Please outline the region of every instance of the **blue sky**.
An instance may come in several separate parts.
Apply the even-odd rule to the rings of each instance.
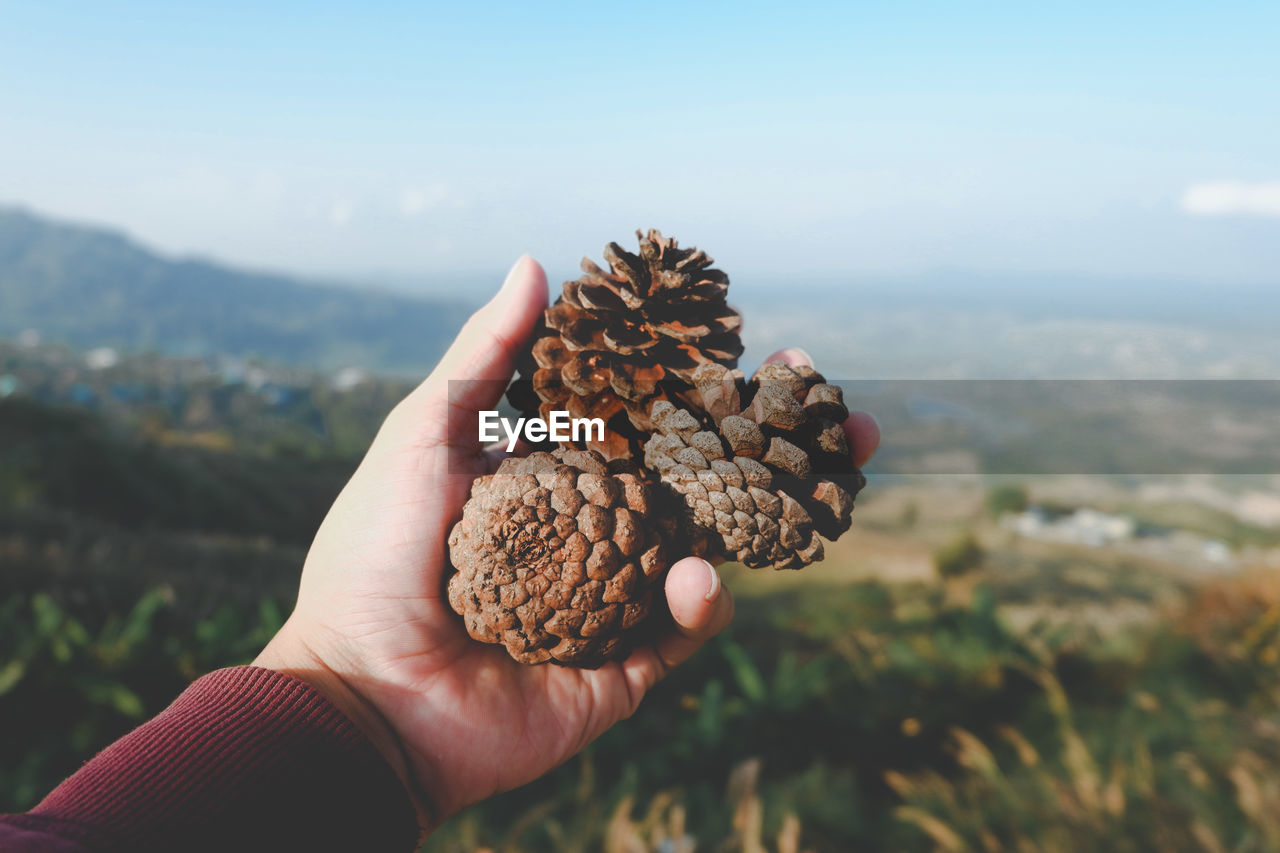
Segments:
[[[253,265],[337,276],[500,270],[524,250],[567,272],[583,253],[651,224],[708,250],[733,274],[895,275],[941,270],[1048,271],[1280,283],[1280,4],[1074,3],[1053,11],[1038,4],[887,3],[883,4],[577,4],[0,2],[0,200],[59,216],[119,225],[150,245]]]

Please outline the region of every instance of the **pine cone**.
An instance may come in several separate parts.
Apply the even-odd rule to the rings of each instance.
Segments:
[[[607,273],[586,257],[582,263],[583,277],[564,283],[562,296],[546,311],[544,324],[522,365],[522,377],[532,382],[517,382],[508,396],[514,406],[528,416],[537,411],[544,419],[552,409],[568,410],[572,417],[599,417],[608,425],[604,441],[588,444],[608,458],[639,458],[644,440],[654,430],[648,414],[654,400],[675,399],[688,407],[697,404],[691,394],[693,372],[705,363],[735,366],[743,349],[739,335],[741,315],[725,302],[729,276],[711,266],[713,260],[699,249],[678,249],[676,241],[651,229],[646,236],[637,231],[641,250],[637,256],[610,242],[602,252],[612,268]]]
[[[711,533],[708,555],[722,555],[751,567],[800,568],[824,557],[820,535],[833,541],[850,527],[854,498],[866,480],[853,462],[842,423],[848,415],[839,386],[828,385],[816,370],[773,363],[764,365],[747,386],[739,373],[714,364],[699,369],[693,378],[700,398],[701,416],[666,401],[655,402],[650,415],[658,430],[645,444],[645,464],[684,498],[691,525]]]
[[[449,605],[463,617],[469,636],[487,643],[502,643],[513,658],[525,664],[551,662],[594,668],[626,654],[633,630],[650,614],[654,586],[668,566],[667,548],[675,532],[674,520],[656,504],[663,495],[633,462],[606,462],[598,453],[569,449],[504,460],[495,475],[479,478],[449,539],[451,560],[457,571],[448,581]]]

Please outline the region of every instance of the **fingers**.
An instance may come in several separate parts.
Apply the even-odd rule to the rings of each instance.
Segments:
[[[858,411],[852,411],[843,425],[848,439],[855,466],[862,467],[871,459],[879,445],[881,438],[881,433],[878,424],[869,413]]]
[[[843,426],[848,438],[855,465],[861,467],[868,463],[877,449],[881,439],[881,434],[878,424],[872,416],[865,412],[851,411]],[[767,358],[765,362],[783,362],[792,367],[805,366],[813,367],[813,360],[806,351],[797,347],[791,347],[774,353]]]
[[[497,294],[468,320],[432,374],[405,401],[411,409],[440,411],[442,397],[455,417],[450,417],[449,438],[476,442],[477,428],[474,413],[479,410],[495,408],[514,370],[516,358],[542,317],[548,301],[546,275],[539,263],[527,255],[516,261]]]
[[[709,639],[725,628],[732,619],[734,607],[731,593],[722,583],[718,572],[706,561],[695,556],[678,561],[669,571],[665,586],[668,604],[674,620],[674,628],[651,646],[636,651],[624,663],[623,667],[635,703],[672,668],[686,660]]]
[[[802,366],[813,367],[814,363],[812,358],[804,349],[797,347],[789,347],[774,353],[765,359],[765,363],[782,362],[792,367],[798,367]]]

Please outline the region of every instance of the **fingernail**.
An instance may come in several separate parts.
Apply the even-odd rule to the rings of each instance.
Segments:
[[[506,276],[499,292],[504,292],[513,285],[515,281],[519,279],[519,273],[530,255],[524,254],[519,257],[512,266]]]
[[[710,583],[709,588],[704,597],[706,601],[710,602],[716,600],[721,588],[721,580],[719,574],[711,564],[705,560],[702,561],[710,575]]]

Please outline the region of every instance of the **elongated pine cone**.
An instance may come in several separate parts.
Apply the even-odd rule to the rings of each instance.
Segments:
[[[866,481],[854,463],[842,424],[848,414],[839,386],[829,385],[816,370],[773,363],[764,365],[747,385],[739,372],[714,364],[699,369],[693,378],[701,400],[701,416],[666,401],[655,402],[650,415],[658,431],[645,444],[645,464],[686,501],[688,522],[708,533],[707,556],[722,555],[751,567],[800,568],[823,558],[821,536],[833,541],[850,527],[854,498]]]
[[[696,406],[696,395],[691,395],[693,371],[707,363],[734,367],[743,350],[739,334],[741,316],[726,301],[729,279],[702,250],[678,248],[677,242],[652,229],[645,235],[638,231],[639,254],[632,254],[615,243],[607,244],[603,253],[611,268],[607,273],[586,257],[582,263],[583,276],[564,283],[562,294],[546,312],[545,321],[521,367],[522,378],[508,395],[513,405],[528,416],[536,412],[545,418],[551,410],[567,410],[571,416],[601,418],[608,426],[604,440],[587,443],[608,458],[640,458],[644,441],[654,428],[648,413],[654,400],[676,399],[686,406]]]
[[[594,668],[626,654],[633,630],[651,613],[655,586],[668,566],[668,546],[675,542],[676,524],[671,511],[658,505],[664,494],[632,461],[608,461],[593,451],[558,449],[503,461],[495,474],[477,479],[461,518],[449,537],[451,560],[457,571],[448,581],[448,600],[475,640],[502,644],[515,660],[528,664],[551,662]]]

